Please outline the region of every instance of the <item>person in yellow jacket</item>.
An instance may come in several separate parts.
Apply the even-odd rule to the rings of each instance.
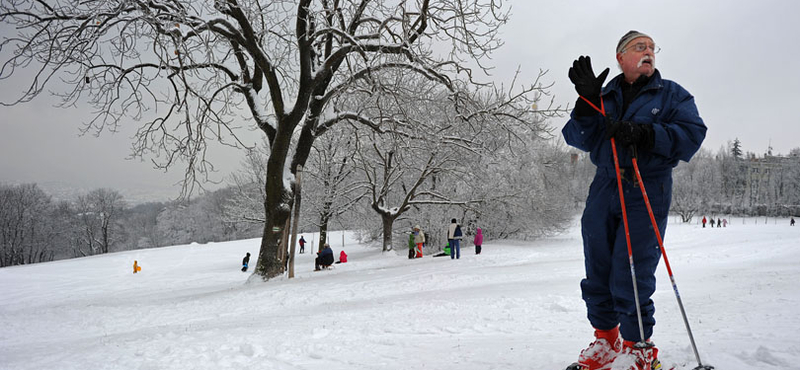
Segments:
[[[140,271],[141,271],[141,266],[138,265],[138,261],[136,260],[135,259],[133,266],[133,273],[135,274]]]

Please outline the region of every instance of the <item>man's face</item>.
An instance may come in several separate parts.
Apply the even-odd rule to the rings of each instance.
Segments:
[[[650,76],[655,72],[655,52],[656,46],[652,39],[645,37],[640,37],[631,41],[622,52],[617,54],[617,60],[622,71],[625,76],[626,81],[632,82],[639,78],[641,75]]]

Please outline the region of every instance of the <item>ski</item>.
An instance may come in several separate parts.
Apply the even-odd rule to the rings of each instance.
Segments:
[[[585,370],[588,369],[584,367],[579,364],[579,363],[575,362],[565,368],[565,370]],[[662,362],[658,361],[658,365],[652,369],[655,370],[676,370],[676,367],[674,366],[667,368],[662,366]]]

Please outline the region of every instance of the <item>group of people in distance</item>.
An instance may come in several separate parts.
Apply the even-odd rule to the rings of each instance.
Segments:
[[[334,262],[334,256],[333,251],[329,243],[324,243],[322,250],[317,253],[317,257],[315,259],[315,271],[317,271],[328,268],[335,263],[335,264],[346,263],[348,259],[346,252],[342,250],[339,255],[339,261]]]
[[[315,259],[315,271],[318,271],[331,265],[334,264],[333,252],[329,244],[325,243],[323,249],[316,254],[318,255]],[[241,271],[246,272],[249,267],[249,263],[251,254],[248,251],[242,261],[242,266]],[[347,255],[343,249],[340,253],[340,259],[334,263],[338,264],[347,262]],[[133,266],[133,273],[135,274],[141,271],[141,267],[138,263],[138,260],[135,260]],[[300,242],[301,250],[303,252],[305,241],[301,235]]]
[[[704,216],[702,220],[701,219],[702,225],[702,227],[705,228],[707,223],[709,223],[712,228],[716,226],[717,227],[727,227],[728,221],[727,219],[721,219],[717,218],[715,223],[715,221],[713,217],[709,219],[708,219]],[[790,226],[794,226],[795,225],[795,221],[793,217],[790,217]]]
[[[727,227],[728,221],[727,219],[719,219],[718,217],[715,223],[714,217],[710,218],[710,226],[713,228],[716,224],[717,227]],[[702,227],[704,228],[706,227],[706,223],[709,222],[705,216],[704,216],[702,220]]]
[[[315,261],[315,271],[317,271],[328,268],[335,263],[334,262],[333,251],[328,243],[325,243],[322,250],[318,252]],[[344,250],[341,250],[339,257],[339,261],[336,261],[335,264],[346,263],[348,257]]]
[[[315,261],[315,271],[327,268],[334,264],[334,260],[333,252],[329,244],[325,243],[321,251],[318,252]],[[249,251],[243,259],[241,272],[246,272],[248,269],[250,254]],[[340,253],[339,260],[335,262],[337,264],[342,263],[346,263],[348,257],[345,251],[343,249]],[[300,249],[300,253],[304,253],[304,247],[306,243],[302,235],[299,240]]]
[[[450,256],[453,259],[460,259],[460,242],[464,237],[461,227],[455,218],[453,218],[448,228],[447,243],[442,252],[434,255],[434,257]],[[409,251],[408,256],[409,259],[419,258],[423,257],[423,248],[426,244],[425,234],[417,224],[409,235],[408,246]],[[477,228],[473,242],[475,246],[475,253],[480,255],[483,239],[482,228]]]

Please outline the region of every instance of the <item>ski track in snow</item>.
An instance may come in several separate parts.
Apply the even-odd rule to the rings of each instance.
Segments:
[[[406,250],[382,253],[377,248],[360,245],[347,234],[349,262],[322,272],[313,272],[313,254],[297,255],[296,279],[280,278],[264,283],[238,270],[245,251],[257,255],[259,239],[132,251],[56,262],[0,269],[0,369],[319,369],[539,369],[564,369],[593,338],[578,287],[584,269],[578,221],[565,235],[537,241],[488,241],[479,257],[471,247],[462,248],[461,260],[441,258],[406,259]],[[800,276],[800,229],[751,219],[735,219],[724,229],[669,223],[665,246],[703,362],[721,369],[800,369],[800,320],[797,313],[800,296],[796,282]],[[657,273],[655,340],[663,363],[685,370],[697,366],[663,261]],[[331,234],[335,256],[341,249],[341,232]],[[134,258],[142,267],[142,273],[131,274]]]

